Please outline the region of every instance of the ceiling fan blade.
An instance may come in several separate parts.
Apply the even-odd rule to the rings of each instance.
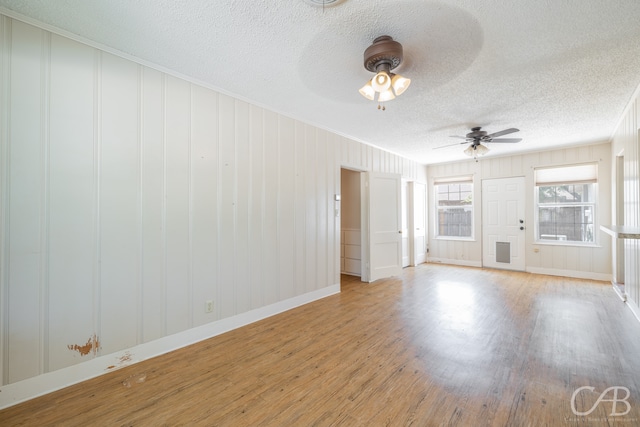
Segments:
[[[522,138],[500,138],[496,139],[492,139],[484,142],[491,143],[516,143],[522,141]]]
[[[520,130],[515,128],[514,128],[511,128],[507,129],[500,131],[488,135],[487,134],[485,138],[493,138],[512,133],[517,132]]]
[[[462,142],[451,144],[446,145],[437,147],[433,147],[433,149],[437,149],[449,147],[457,145],[466,144],[467,142],[465,141],[463,142]]]

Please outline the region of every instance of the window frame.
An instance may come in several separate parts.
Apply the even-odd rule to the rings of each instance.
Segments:
[[[545,182],[539,183],[535,173],[534,176],[533,188],[534,196],[534,244],[541,245],[570,246],[591,247],[595,247],[599,246],[598,220],[599,198],[599,190],[597,172],[597,164],[593,163],[587,164],[536,168],[536,172],[540,170],[565,168],[569,169],[579,167],[590,166],[594,166],[595,175],[593,178],[572,180],[570,179],[562,179],[556,182]],[[540,209],[546,207],[592,207],[593,217],[593,241],[564,240],[549,240],[540,238]],[[583,185],[586,184],[593,185],[593,201],[589,202],[574,202],[562,203],[558,202],[550,203],[540,203],[539,192],[541,187],[556,187],[572,185]]]
[[[432,187],[434,194],[433,198],[434,202],[434,238],[438,240],[472,241],[475,241],[475,213],[476,197],[475,184],[473,176],[461,176],[455,177],[434,179],[433,182]],[[445,185],[452,185],[455,184],[469,184],[471,187],[471,204],[463,207],[471,207],[471,223],[470,225],[471,231],[469,236],[452,236],[439,234],[439,215],[440,211],[446,209],[446,206],[440,206],[438,202],[438,186]]]

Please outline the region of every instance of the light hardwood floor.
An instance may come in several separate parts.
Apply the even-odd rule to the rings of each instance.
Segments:
[[[1,411],[0,425],[139,426],[184,425],[235,426],[560,426],[640,425],[640,324],[615,294],[610,283],[493,270],[425,264],[404,270],[402,277],[382,280],[367,285],[344,275],[341,293],[202,342]],[[625,415],[612,416],[613,401],[596,403],[602,391],[613,386],[626,387],[631,394],[625,401],[625,391],[619,388],[615,411]],[[583,413],[596,406],[590,415],[574,415],[571,405],[573,392],[583,386],[595,387],[593,392],[584,389],[576,395],[575,409]],[[613,389],[604,398],[613,399]]]

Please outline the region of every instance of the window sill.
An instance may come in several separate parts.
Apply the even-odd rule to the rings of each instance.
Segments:
[[[475,242],[476,240],[475,238],[471,237],[465,237],[445,236],[437,236],[433,238],[435,239],[433,240],[453,241],[458,241]]]
[[[594,248],[601,248],[602,246],[596,243],[585,243],[566,241],[535,241],[532,245],[555,246],[564,246]]]

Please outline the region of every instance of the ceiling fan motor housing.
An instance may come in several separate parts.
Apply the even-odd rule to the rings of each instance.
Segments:
[[[487,135],[487,131],[480,131],[481,127],[475,127],[471,129],[473,131],[466,135],[467,138],[472,139],[479,139],[483,138]]]
[[[380,36],[373,40],[373,44],[366,49],[364,53],[364,67],[368,70],[375,73],[383,70],[388,72],[400,65],[403,59],[403,49],[401,44],[393,40],[391,36],[384,35],[386,36]]]

